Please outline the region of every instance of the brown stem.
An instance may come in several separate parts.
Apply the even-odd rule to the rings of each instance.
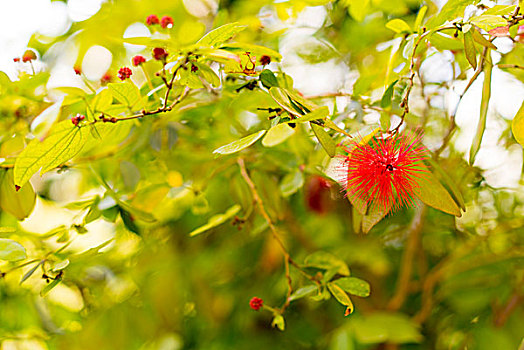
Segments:
[[[422,203],[417,210],[413,218],[408,232],[408,236],[405,250],[402,258],[399,276],[398,276],[395,293],[389,302],[387,308],[390,310],[398,310],[403,304],[409,292],[410,282],[413,269],[413,262],[419,246],[420,236],[427,207]]]

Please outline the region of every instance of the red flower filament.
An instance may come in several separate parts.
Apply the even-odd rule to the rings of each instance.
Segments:
[[[256,311],[258,311],[261,307],[262,309],[263,304],[263,300],[262,299],[257,297],[253,297],[250,301],[249,303],[251,308]]]
[[[347,176],[344,180],[344,186],[348,196],[353,196],[365,201],[368,205],[372,203],[381,207],[388,211],[392,209],[397,210],[404,206],[416,206],[414,190],[418,185],[417,179],[423,176],[428,170],[422,166],[422,161],[428,157],[426,149],[420,143],[420,135],[410,137],[403,135],[387,138],[374,138],[365,145],[357,145],[349,151],[347,162]]]

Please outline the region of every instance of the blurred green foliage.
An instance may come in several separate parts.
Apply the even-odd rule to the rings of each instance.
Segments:
[[[38,52],[38,61],[19,62],[20,74],[14,81],[0,71],[0,302],[0,340],[2,349],[327,349],[517,349],[523,340],[524,298],[524,194],[522,185],[510,189],[491,186],[474,160],[482,144],[491,92],[504,88],[483,77],[495,71],[489,55],[496,49],[487,31],[508,25],[512,48],[498,51],[500,68],[522,81],[522,35],[514,30],[524,19],[516,6],[485,7],[472,0],[450,0],[440,9],[434,2],[347,0],[221,0],[147,1],[121,0],[103,3],[99,12],[85,21],[73,23],[67,33],[54,39],[35,34],[28,45]],[[417,194],[420,206],[388,213],[345,198],[332,166],[341,156],[349,134],[369,135],[396,131],[400,127],[423,130],[432,175]],[[461,86],[459,101],[476,79],[484,81],[479,123],[468,159],[457,145],[456,105],[441,98]],[[113,53],[106,79],[73,73],[86,67],[85,54],[95,44]],[[426,82],[420,68],[441,52],[451,56],[451,77]],[[148,15],[172,16],[174,27],[149,26],[152,36],[123,37],[130,24],[143,23]],[[516,146],[510,123],[504,120],[500,141],[507,150]],[[58,67],[69,64],[70,74],[61,86],[47,84]],[[332,88],[324,91],[312,72],[317,69],[334,82]],[[118,69],[132,67],[131,80],[117,82]],[[256,313],[248,305],[255,296],[263,299],[264,307]],[[167,60],[151,58],[155,46],[167,50]],[[138,53],[147,59],[140,67],[133,67],[130,60]],[[516,133],[522,128],[520,116],[512,125]],[[319,94],[302,93],[296,85]]]

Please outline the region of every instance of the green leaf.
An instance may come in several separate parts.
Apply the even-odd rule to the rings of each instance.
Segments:
[[[370,287],[369,283],[365,281],[355,277],[345,277],[338,279],[333,282],[346,292],[350,294],[362,297],[366,297],[370,295]]]
[[[218,148],[213,151],[214,154],[219,154],[223,155],[235,153],[240,151],[252,145],[266,133],[266,130],[261,130],[260,132],[254,133],[243,138]]]
[[[215,88],[219,87],[221,83],[220,80],[219,76],[207,65],[206,64],[194,63],[198,68],[197,74],[199,75],[208,82]]]
[[[514,137],[518,143],[524,146],[524,101],[517,113],[513,119],[512,124],[512,132]]]
[[[312,123],[310,123],[312,129],[319,142],[329,156],[330,157],[334,157],[336,153],[336,143],[331,137],[324,129],[324,128],[316,124]]]
[[[329,109],[327,106],[323,106],[310,112],[296,119],[294,119],[284,122],[285,123],[298,123],[312,121],[318,120],[322,120],[326,121],[326,118],[329,114]]]
[[[42,289],[40,293],[40,296],[43,297],[45,296],[62,281],[62,278],[56,278]]]
[[[338,274],[345,276],[349,276],[350,272],[348,267],[346,263],[342,260],[329,253],[321,251],[317,251],[307,256],[304,261],[305,266],[309,267],[313,267],[328,270],[335,269]]]
[[[386,108],[391,106],[392,99],[395,85],[398,81],[398,79],[391,83],[385,91],[381,100],[380,105],[382,108]]]
[[[503,16],[493,15],[486,15],[482,14],[484,15],[477,16],[470,18],[470,23],[474,24],[475,25],[484,30],[489,31],[495,28],[500,27],[507,26],[507,20],[502,17]]]
[[[288,94],[287,94],[285,89],[277,87],[273,87],[269,89],[270,96],[275,100],[275,102],[287,112],[292,115],[297,117],[301,117],[304,113],[299,109],[297,109],[297,106],[292,104],[292,101]]]
[[[45,262],[45,260],[41,260],[25,274],[24,275],[20,281],[19,284],[21,284],[25,281],[31,276],[32,276],[35,271]]]
[[[330,292],[335,298],[339,303],[347,307],[346,315],[347,314],[349,314],[353,312],[354,308],[353,304],[350,298],[343,289],[334,283],[328,281],[327,286]]]
[[[141,233],[139,228],[135,222],[135,219],[133,215],[128,211],[124,209],[120,206],[118,206],[119,211],[123,222],[126,228],[130,231],[138,235],[142,234]]]
[[[456,51],[461,50],[465,47],[462,41],[458,39],[443,33],[439,32],[435,32],[429,36],[429,40],[432,45],[439,50],[452,50]]]
[[[414,194],[425,204],[446,213],[460,217],[461,213],[460,209],[447,190],[442,185],[438,179],[423,165],[420,165],[428,171],[422,174],[416,179],[417,185],[414,189]]]
[[[25,183],[22,187],[16,190],[13,175],[13,169],[9,169],[7,170],[0,170],[0,207],[6,212],[12,215],[19,220],[22,220],[29,216],[33,210],[36,202],[36,195],[30,182]]]
[[[316,291],[318,291],[318,286],[316,285],[308,285],[298,289],[289,297],[288,301],[290,302],[295,300],[300,299],[311,294]]]
[[[433,29],[447,21],[451,21],[463,14],[465,8],[472,3],[472,0],[448,0],[441,9],[437,16],[433,16],[433,17],[429,19],[426,25],[428,29]]]
[[[386,24],[386,28],[387,28],[397,33],[407,32],[411,32],[412,31],[410,26],[403,20],[398,18],[396,19],[391,20],[387,23]]]
[[[466,210],[464,200],[462,194],[453,180],[440,166],[432,157],[429,157],[427,161],[431,165],[432,169],[436,172],[443,181],[446,186],[451,192],[452,197],[460,208],[464,211]]]
[[[222,224],[231,218],[241,210],[241,205],[235,204],[226,211],[225,213],[212,216],[208,221],[208,223],[192,231],[189,236],[193,237]]]
[[[415,31],[419,31],[420,28],[423,20],[427,12],[428,8],[426,5],[421,8],[420,9],[417,15],[414,25],[414,29]]]
[[[475,70],[477,67],[477,63],[476,54],[477,54],[474,43],[473,37],[470,30],[469,32],[464,33],[464,48],[466,57],[468,61]]]
[[[476,27],[471,27],[473,28],[469,31],[472,32],[472,36],[474,40],[475,41],[481,45],[492,49],[497,50],[497,47],[491,42],[484,37],[479,31]]]
[[[52,270],[53,272],[57,272],[65,269],[70,263],[69,259],[66,259],[59,262],[55,263]]]
[[[26,250],[21,244],[15,241],[10,239],[0,238],[0,260],[13,261],[17,261],[22,260],[27,258]]]
[[[137,105],[141,100],[140,92],[137,86],[130,82],[124,82],[120,83],[109,83],[108,88],[114,98],[129,108],[133,108],[137,104],[136,109],[140,109],[138,108],[142,107]]]
[[[33,135],[38,138],[41,138],[45,136],[60,116],[63,103],[64,99],[60,99],[60,100],[50,106],[43,111],[33,120],[31,124],[31,128]]]
[[[303,186],[304,182],[304,176],[302,172],[298,170],[287,174],[283,179],[279,187],[281,192],[284,197],[288,197],[296,192]]]
[[[235,23],[231,23],[223,25],[209,32],[196,43],[205,46],[216,46],[228,40],[245,29],[248,26],[240,25],[236,21]]]
[[[365,17],[369,12],[371,6],[370,5],[371,0],[346,0],[349,4],[349,13],[356,21],[361,22],[363,21]]]
[[[92,102],[92,107],[95,112],[105,112],[112,104],[113,100],[113,96],[111,90],[108,88],[104,88],[95,96]]]
[[[41,142],[35,139],[23,150],[16,160],[14,168],[14,183],[19,186],[25,185],[28,180],[40,169],[42,174],[60,165],[76,156],[81,150],[89,136],[87,133],[89,128],[85,127],[80,128],[72,124],[70,120],[65,120],[52,128],[51,133],[45,140]]]
[[[387,207],[383,207],[383,206],[376,203],[372,203],[368,208],[368,212],[362,217],[362,232],[367,233],[379,222],[388,214],[391,209],[391,205]]]
[[[259,79],[263,86],[269,89],[272,87],[277,87],[279,86],[278,81],[276,77],[272,71],[268,69],[264,69],[261,73],[259,77]]]
[[[285,323],[284,319],[282,315],[275,315],[272,321],[272,327],[277,327],[280,331],[284,331],[285,327]]]
[[[479,121],[477,126],[477,130],[475,135],[470,149],[469,162],[472,166],[473,165],[481,144],[486,125],[489,102],[491,95],[491,83],[492,65],[490,55],[490,50],[488,49],[486,53],[485,61],[484,66],[484,78],[480,111]]]
[[[262,141],[262,145],[266,147],[273,147],[283,142],[295,133],[296,130],[285,123],[281,123],[269,129]]]

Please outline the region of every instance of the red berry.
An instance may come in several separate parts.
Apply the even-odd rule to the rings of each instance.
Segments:
[[[76,75],[81,75],[81,68],[77,66],[76,66],[73,68]]]
[[[151,14],[153,15],[149,15],[146,19],[146,24],[150,26],[153,25],[159,24],[160,23],[159,19],[157,15]]]
[[[260,63],[265,66],[265,65],[269,65],[267,64],[271,63],[271,59],[270,56],[266,55],[262,55],[260,59]]]
[[[14,58],[13,61],[16,62],[20,62],[20,58],[16,57],[18,58]]]
[[[131,77],[132,73],[131,69],[127,67],[123,67],[119,69],[118,74],[119,79],[123,81]]]
[[[137,67],[143,63],[147,62],[146,61],[146,60],[143,56],[139,55],[137,55],[132,58],[132,62],[133,66]]]
[[[253,297],[250,301],[249,303],[251,308],[256,311],[258,311],[261,307],[262,309],[263,304],[263,300],[262,299],[257,297]]]
[[[162,48],[158,48],[158,47],[153,49],[153,56],[155,60],[164,60],[167,58],[168,54],[166,50]]]
[[[28,62],[33,60],[37,58],[35,52],[31,50],[26,50],[23,56],[22,57],[22,61],[24,62]]]
[[[170,28],[172,27],[174,22],[173,23],[173,18],[169,16],[163,16],[160,23],[162,28]]]

